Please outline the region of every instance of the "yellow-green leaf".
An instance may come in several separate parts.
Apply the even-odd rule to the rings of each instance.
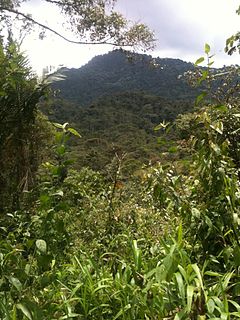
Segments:
[[[205,46],[205,53],[208,54],[209,54],[210,50],[210,45],[206,43]]]

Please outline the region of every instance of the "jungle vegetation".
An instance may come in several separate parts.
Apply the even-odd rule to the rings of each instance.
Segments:
[[[0,162],[1,166],[0,213],[0,318],[5,320],[80,319],[110,319],[115,320],[156,319],[229,320],[240,318],[240,280],[239,276],[240,258],[239,226],[240,222],[240,176],[239,172],[240,154],[239,66],[225,71],[223,84],[219,79],[222,75],[212,68],[213,60],[209,44],[205,45],[204,56],[196,61],[195,68],[188,73],[189,82],[203,86],[203,91],[196,98],[194,111],[189,114],[185,104],[181,108],[179,102],[174,102],[184,114],[171,117],[171,112],[157,113],[158,105],[168,105],[164,97],[146,96],[146,93],[121,93],[115,98],[107,97],[82,110],[82,117],[99,109],[103,113],[110,107],[110,115],[117,109],[119,101],[125,101],[127,117],[136,125],[129,101],[135,101],[151,116],[159,115],[160,121],[156,124],[147,118],[142,119],[142,131],[150,130],[150,123],[155,125],[155,130],[168,141],[169,133],[175,140],[173,148],[184,148],[184,156],[172,159],[159,160],[133,172],[126,178],[123,172],[124,157],[116,153],[107,169],[107,174],[87,167],[86,163],[74,169],[71,157],[72,147],[84,132],[79,133],[72,124],[52,122],[38,110],[43,104],[52,105],[52,96],[47,83],[39,83],[32,73],[16,42],[9,37],[7,41],[1,41],[0,60],[0,137],[1,141]],[[15,3],[6,2],[9,11],[15,9]],[[198,68],[204,58],[207,62],[207,68]],[[227,44],[233,48],[238,37]],[[91,1],[101,5],[104,1]],[[169,116],[168,122],[162,118]]]

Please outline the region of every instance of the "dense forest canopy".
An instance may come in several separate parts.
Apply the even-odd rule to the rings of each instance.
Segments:
[[[59,96],[71,101],[76,102],[81,105],[85,105],[90,103],[95,99],[103,95],[118,93],[130,90],[135,91],[143,91],[174,100],[182,99],[194,101],[194,98],[200,90],[191,88],[181,75],[190,70],[194,70],[194,64],[185,62],[178,59],[163,59],[157,58],[153,59],[151,56],[145,55],[128,53],[121,50],[115,50],[107,54],[100,56],[94,58],[84,66],[79,69],[68,69],[64,68],[58,71],[64,78],[64,80],[53,83],[53,88],[60,90]]]

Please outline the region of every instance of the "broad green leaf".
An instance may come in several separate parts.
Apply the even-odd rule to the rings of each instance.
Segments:
[[[22,284],[19,279],[16,278],[12,276],[9,276],[8,278],[10,283],[20,292],[22,289]]]
[[[37,240],[36,241],[36,246],[39,251],[44,254],[46,253],[47,249],[47,245],[45,241],[46,240],[39,239]]]
[[[62,125],[58,123],[53,123],[54,126],[60,129],[63,129],[63,125]]]
[[[223,113],[227,112],[228,111],[228,107],[225,105],[219,105],[213,108]]]
[[[30,311],[27,307],[28,306],[21,304],[23,303],[19,303],[18,305],[17,303],[17,308],[22,311],[23,314],[30,320],[34,320],[32,317],[32,315]]]
[[[197,59],[195,63],[195,67],[196,66],[203,62],[205,59],[204,57],[201,57]]]
[[[57,154],[61,156],[65,154],[66,148],[64,144],[61,145],[56,148],[56,150]]]
[[[73,128],[68,128],[68,131],[74,135],[80,138],[81,138],[81,135],[77,132],[78,131]]]
[[[186,270],[180,265],[178,265],[178,269],[179,269],[181,273],[184,278],[185,281],[188,282],[188,278]]]
[[[210,50],[210,45],[206,43],[205,45],[205,49],[204,50],[206,54],[209,54]]]
[[[183,280],[182,276],[180,272],[176,272],[178,273],[175,273],[175,275],[177,282],[179,291],[180,297],[182,300],[183,302],[185,299],[185,289]]]
[[[198,268],[197,264],[192,264],[192,267],[196,274],[199,280],[200,284],[202,290],[204,290],[203,284],[202,277],[199,267]]]
[[[213,313],[215,308],[215,304],[214,300],[213,300],[210,298],[207,303],[208,312],[211,313]]]
[[[208,70],[204,70],[202,73],[201,79],[200,77],[201,82],[205,80],[205,78],[206,80],[209,74]]]
[[[191,312],[192,304],[194,289],[194,287],[190,285],[188,285],[187,288],[187,311],[190,313]]]
[[[237,302],[232,300],[228,300],[228,302],[229,302],[236,308],[239,313],[239,318],[240,316],[240,306]]]
[[[224,280],[222,284],[222,289],[225,291],[227,288],[230,280],[234,272],[233,270],[231,273],[227,273],[224,277]]]

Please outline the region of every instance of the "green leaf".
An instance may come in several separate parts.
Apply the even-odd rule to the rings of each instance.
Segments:
[[[81,136],[78,132],[78,131],[73,128],[68,128],[68,131],[74,135],[80,138],[81,138]]]
[[[16,278],[12,276],[9,276],[8,279],[11,284],[17,289],[17,291],[21,292],[22,288],[22,284],[19,279]]]
[[[28,309],[26,305],[23,305],[22,303],[18,303],[20,304],[17,304],[17,308],[22,311],[22,312],[29,320],[33,320],[30,310]]]
[[[203,62],[205,59],[204,57],[201,57],[197,59],[195,63],[195,67],[196,66]]]
[[[203,274],[216,277],[220,277],[223,276],[219,273],[211,271],[207,271]]]
[[[239,313],[239,318],[240,316],[240,305],[236,302],[232,300],[228,300],[237,310]]]
[[[180,222],[178,229],[178,245],[181,245],[182,243],[183,237],[182,222]]]
[[[131,309],[131,305],[129,304],[128,304],[123,308],[121,309],[113,319],[114,320],[118,319],[120,316],[124,315],[127,310]]]
[[[169,153],[176,153],[178,151],[178,147],[176,146],[171,146],[168,150]]]
[[[205,45],[205,49],[204,50],[206,54],[209,54],[210,50],[210,45],[206,43]]]
[[[207,306],[209,313],[213,313],[213,312],[215,308],[215,304],[214,300],[213,300],[210,298],[207,303]]]
[[[39,251],[44,254],[46,253],[47,249],[47,245],[45,241],[46,240],[39,239],[37,240],[36,241],[36,246]]]
[[[222,289],[225,291],[228,287],[230,280],[231,279],[234,272],[233,270],[231,273],[227,273],[224,277],[224,281],[222,283]]]
[[[188,285],[187,288],[187,311],[190,313],[191,312],[192,304],[194,289],[194,287],[190,285]]]
[[[225,105],[219,105],[214,108],[220,112],[224,113],[228,111],[228,107]]]
[[[140,272],[141,268],[142,261],[141,256],[141,251],[142,250],[138,249],[137,242],[137,240],[133,240],[132,244],[133,252],[135,266],[137,271]]]
[[[240,266],[240,249],[238,245],[236,245],[233,252],[234,262],[235,266],[238,267]]]
[[[176,272],[178,273],[175,273],[175,275],[177,282],[180,296],[183,302],[185,299],[185,289],[182,276],[180,272]]]
[[[196,102],[196,106],[197,105],[204,99],[207,94],[206,92],[202,92],[201,94],[197,96],[196,100],[195,104]]]
[[[192,264],[192,267],[196,274],[199,280],[200,284],[202,290],[204,290],[203,284],[202,277],[199,267],[198,268],[197,264]]]
[[[63,125],[62,125],[58,123],[53,123],[54,126],[60,129],[63,129]]]
[[[58,146],[56,150],[57,154],[61,156],[65,154],[66,149],[64,144],[63,144],[59,146]]]

